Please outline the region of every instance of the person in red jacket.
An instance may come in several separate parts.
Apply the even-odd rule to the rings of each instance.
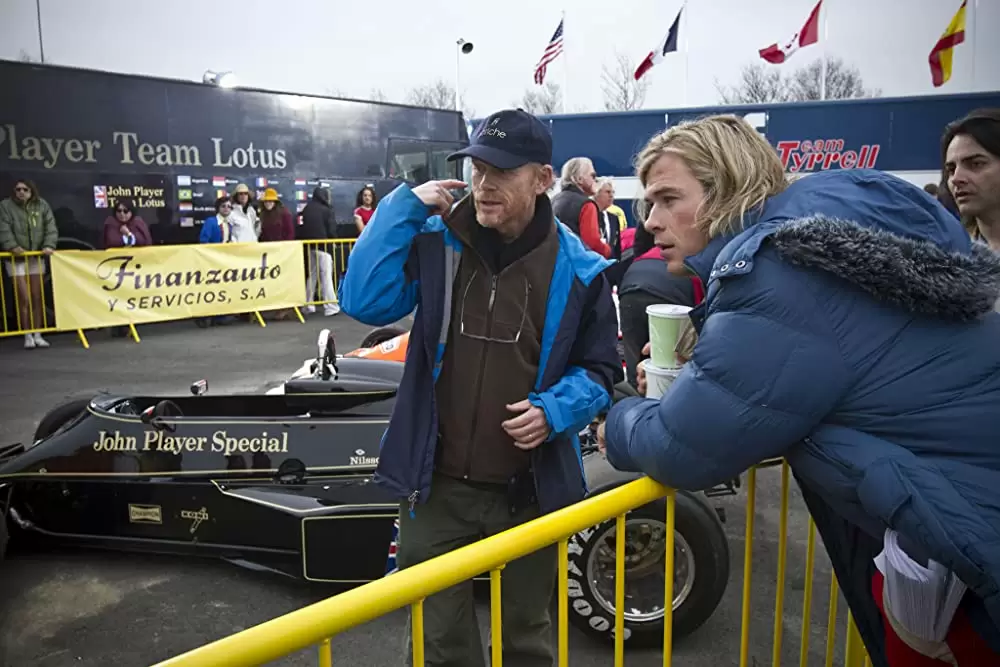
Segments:
[[[118,199],[115,203],[113,215],[105,219],[104,226],[104,245],[106,249],[111,248],[138,246],[147,246],[152,244],[149,228],[142,218],[134,214],[134,204],[131,199]]]
[[[585,157],[575,157],[568,160],[562,167],[560,179],[560,190],[552,199],[553,210],[557,218],[579,236],[586,246],[605,258],[609,258],[612,252],[611,248],[602,238],[600,230],[598,205],[591,197],[596,194],[597,176],[592,160]]]
[[[261,199],[262,209],[260,213],[261,229],[259,240],[262,242],[294,240],[295,236],[294,220],[292,214],[281,202],[275,189],[268,188]]]
[[[134,202],[130,199],[119,199],[114,203],[113,215],[105,219],[104,226],[104,245],[106,249],[114,248],[152,245],[151,235],[148,226],[142,218],[134,214]],[[112,337],[122,338],[127,335],[128,328],[124,326],[115,326],[111,328]]]
[[[260,242],[274,242],[295,240],[295,226],[292,214],[282,203],[275,189],[268,188],[261,199],[262,207],[259,216],[261,225]],[[278,320],[283,320],[292,317],[295,312],[291,309],[277,309],[268,313],[269,317]]]

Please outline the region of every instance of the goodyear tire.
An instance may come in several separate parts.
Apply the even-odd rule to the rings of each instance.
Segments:
[[[369,332],[358,347],[362,349],[371,348],[394,338],[407,332],[407,330],[392,325],[388,326],[380,327]]]
[[[34,442],[49,436],[54,433],[64,424],[75,417],[86,409],[90,402],[90,398],[86,399],[78,399],[72,400],[57,406],[44,416],[36,429],[34,437]]]
[[[678,492],[676,496],[675,531],[675,567],[673,631],[675,639],[690,634],[711,616],[724,594],[729,579],[729,547],[721,522],[712,507],[700,497],[690,493]],[[625,583],[626,589],[625,646],[646,647],[662,645],[664,624],[663,617],[666,517],[665,499],[632,510],[626,517],[626,548]],[[569,617],[571,622],[588,635],[604,641],[614,641],[615,520],[611,520],[573,536],[569,543]]]

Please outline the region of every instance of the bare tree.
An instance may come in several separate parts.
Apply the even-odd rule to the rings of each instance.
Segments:
[[[842,59],[834,58],[826,61],[825,92],[826,99],[844,99],[878,97],[882,94],[880,89],[866,89],[860,72],[857,67],[846,64]],[[791,75],[792,86],[794,98],[798,100],[820,100],[822,91],[823,65],[822,60],[818,60],[797,70]]]
[[[407,97],[407,102],[413,105],[444,109],[454,108],[454,87],[450,85],[440,78],[433,83],[415,87],[409,90]]]
[[[451,110],[455,108],[455,88],[442,79],[439,79],[433,83],[413,88],[408,92],[406,99],[409,104],[434,108]],[[475,116],[475,110],[467,104],[464,95],[459,95],[459,107],[467,119]]]
[[[722,104],[752,104],[815,100],[821,99],[823,61],[817,60],[786,75],[780,69],[759,63],[747,64],[741,71],[739,83],[732,87],[722,86],[717,80],[715,85]],[[880,89],[865,89],[861,73],[856,67],[850,66],[840,59],[834,58],[826,61],[826,99],[843,99],[881,96]]]
[[[513,102],[512,106],[522,108],[530,113],[538,115],[556,113],[561,109],[562,97],[560,86],[556,83],[551,81],[540,88],[534,88],[526,90],[520,102]]]
[[[337,97],[341,98],[348,97],[347,93],[343,89],[336,87],[328,86],[323,90],[327,96]]]
[[[606,110],[612,111],[631,110],[641,108],[645,100],[649,85],[649,79],[635,80],[634,75],[636,64],[626,55],[616,51],[613,67],[604,66],[602,73],[602,88]]]
[[[18,60],[22,62],[38,62],[39,59],[33,56],[24,49],[20,49],[18,57]]]
[[[790,101],[792,97],[791,85],[777,69],[769,69],[760,64],[747,64],[741,71],[739,83],[732,87],[724,87],[717,80],[715,85],[720,97],[720,102],[724,104],[753,104]]]
[[[377,102],[387,102],[388,98],[382,89],[378,88],[373,88],[369,94],[369,100]]]

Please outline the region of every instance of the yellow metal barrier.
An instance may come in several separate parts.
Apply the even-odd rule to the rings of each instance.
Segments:
[[[57,331],[49,314],[46,291],[46,280],[49,272],[46,253],[38,251],[15,254],[8,252],[0,252],[0,262],[3,274],[0,279],[0,336],[27,335],[41,334]]]
[[[305,305],[311,311],[317,307],[338,303],[339,282],[347,269],[348,259],[356,239],[330,239],[326,240],[304,240],[307,283],[306,289],[307,299]]]
[[[40,251],[17,254],[0,251],[0,266],[3,273],[0,277],[0,337],[20,335],[29,336],[68,331],[54,322],[53,309],[46,291],[49,286],[49,268],[46,254]],[[310,312],[318,306],[337,305],[339,282],[346,270],[355,239],[329,239],[317,241],[303,241],[304,257],[307,280],[306,289],[307,299],[304,304]],[[141,341],[135,325],[130,322],[127,326],[129,336],[137,343]],[[260,311],[253,311],[252,315],[261,328],[267,325]],[[75,330],[83,346],[89,349],[89,342],[83,330]],[[294,312],[300,322],[305,322],[301,312],[295,307]],[[59,298],[58,294],[51,295],[53,301]]]
[[[319,643],[344,631],[406,606],[413,606],[414,667],[421,667],[423,633],[419,603],[428,596],[498,568],[527,554],[558,542],[564,551],[569,537],[582,530],[628,512],[673,492],[648,478],[643,478],[428,561],[400,570],[393,574],[160,663],[162,667],[224,665],[233,667],[259,665]],[[491,591],[499,602],[499,575],[491,575]],[[673,533],[668,533],[667,553],[673,550]],[[560,635],[569,631],[562,618],[558,626]],[[668,526],[672,521],[673,503],[668,503]],[[624,587],[624,577],[616,579],[616,587]],[[502,648],[502,642],[494,641],[494,647]],[[560,568],[565,571],[565,561],[560,561]],[[623,614],[623,608],[618,606],[617,615]]]
[[[614,665],[624,665],[625,514],[666,495],[665,602],[674,600],[674,571],[675,492],[647,478],[643,478],[442,556],[420,564],[160,663],[156,667],[250,666],[267,663],[313,645],[320,645],[320,666],[331,665],[330,638],[393,611],[411,606],[413,666],[424,667],[423,599],[486,572],[490,572],[492,653],[493,665],[502,665],[501,572],[504,564],[557,542],[558,546],[558,575],[557,656],[560,667],[569,665],[568,632],[568,538],[577,533],[615,517],[616,540]],[[771,664],[779,666],[781,658],[790,484],[789,464],[775,459],[747,471],[747,503],[739,665],[749,665],[751,579],[758,470],[764,467],[781,466],[781,486],[779,551]],[[803,667],[808,663],[816,532],[812,519],[808,523],[802,628],[799,664]],[[848,613],[843,667],[860,667],[871,664],[854,623]],[[834,665],[839,587],[835,577],[831,576],[825,665]],[[663,666],[672,664],[673,605],[664,603]]]

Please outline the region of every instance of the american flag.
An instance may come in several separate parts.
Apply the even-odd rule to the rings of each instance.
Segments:
[[[547,65],[554,61],[563,51],[563,20],[561,20],[536,67],[534,75],[534,80],[536,84],[541,85],[543,84],[547,69]]]

